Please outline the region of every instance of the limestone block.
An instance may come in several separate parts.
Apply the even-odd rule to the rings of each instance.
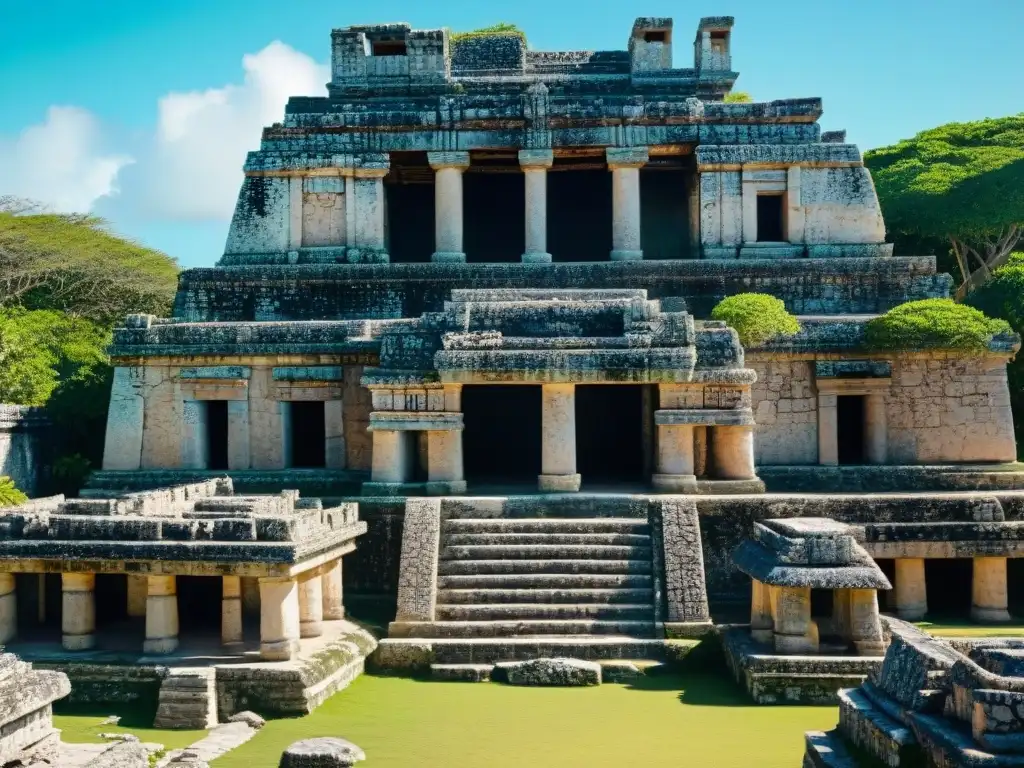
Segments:
[[[492,674],[492,679],[512,685],[537,686],[589,686],[600,685],[602,681],[602,672],[600,663],[569,658],[540,658],[525,661],[503,662],[496,664]]]
[[[1007,567],[1005,557],[974,557],[973,562],[972,599],[971,615],[974,620],[981,623],[990,623],[1007,622],[1011,618],[1008,612]]]
[[[366,759],[365,753],[357,746],[343,739],[331,737],[323,737],[299,741],[288,747],[282,755],[278,768],[348,768],[356,763]]]
[[[896,611],[900,618],[906,621],[919,621],[924,618],[928,610],[924,560],[920,558],[896,558],[895,563],[895,593]]]
[[[84,765],[84,768],[147,768],[151,765],[149,752],[143,743],[136,741],[122,741],[112,746]]]
[[[327,566],[321,577],[322,603],[323,619],[328,620],[339,620],[345,618],[345,611],[343,603],[342,559],[340,558]]]
[[[242,711],[230,716],[227,720],[228,723],[241,722],[246,724],[251,728],[255,730],[259,730],[266,724],[266,720],[254,712],[248,711]]]
[[[706,622],[710,620],[705,584],[704,563],[696,502],[690,500],[672,499],[660,503],[666,591],[667,621],[675,623]]]
[[[228,420],[228,469],[249,469],[251,465],[250,442],[250,417],[249,410],[250,406],[248,400],[235,400],[227,402]]]
[[[107,419],[103,460],[103,469],[125,470],[140,468],[142,457],[143,429],[145,404],[143,383],[144,377],[142,368],[135,366],[119,366],[115,368]]]
[[[146,637],[143,648],[147,654],[164,654],[171,653],[177,649],[179,628],[176,583],[176,576],[149,576],[147,582],[146,623]]]
[[[439,553],[441,521],[441,500],[408,498],[406,502],[399,575],[396,621],[434,621],[435,617],[437,576]]]
[[[304,574],[299,578],[299,601],[300,637],[304,638],[321,636],[323,632],[323,603],[322,582],[318,573]]]
[[[399,673],[406,674],[422,673],[428,670],[435,660],[435,656],[432,643],[426,640],[409,642],[404,640],[397,641],[384,639],[369,658],[373,671],[379,674]]]
[[[243,612],[241,578],[236,576],[224,576],[222,582],[221,645],[232,645],[241,643],[243,639]]]
[[[262,659],[269,661],[290,660],[298,650],[300,634],[299,615],[298,584],[294,578],[273,579],[269,578],[260,578],[260,627],[261,637],[260,654]]]
[[[61,613],[62,621],[63,647],[67,650],[89,650],[95,646],[95,602],[94,598],[95,574],[66,572],[62,574],[62,606]]]

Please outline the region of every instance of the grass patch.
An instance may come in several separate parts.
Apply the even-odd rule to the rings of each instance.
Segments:
[[[54,726],[62,731],[61,740],[70,743],[114,743],[100,737],[100,733],[116,733],[133,734],[143,741],[163,744],[167,750],[187,747],[207,734],[205,730],[159,730],[151,727],[154,713],[149,707],[133,707],[129,705],[71,706],[58,706],[59,713],[54,714]],[[118,725],[101,724],[104,719],[116,715],[122,718]]]
[[[296,740],[317,736],[338,735],[362,746],[374,768],[443,768],[483,766],[490,768],[559,768],[636,765],[658,768],[684,764],[736,768],[756,765],[762,768],[782,768],[800,764],[805,730],[833,728],[838,718],[835,707],[758,707],[750,704],[744,692],[723,675],[685,671],[649,676],[629,685],[607,684],[595,689],[537,689],[488,684],[431,683],[401,678],[363,676],[306,718],[270,721],[253,740],[214,762],[214,768],[275,768],[282,751]]]
[[[938,637],[975,637],[979,638],[988,637],[1024,637],[1024,625],[1016,624],[982,626],[966,622],[950,621],[934,621],[914,622],[921,630]]]

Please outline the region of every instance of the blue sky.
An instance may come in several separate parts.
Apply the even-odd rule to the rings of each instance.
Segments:
[[[865,149],[887,144],[939,123],[1024,112],[1024,0],[739,0],[624,3],[607,0],[448,0],[363,3],[315,0],[171,0],[167,2],[52,0],[0,0],[0,193],[30,196],[58,209],[90,209],[110,219],[115,229],[175,256],[185,266],[211,265],[220,255],[245,151],[257,147],[260,125],[278,119],[285,95],[300,89],[314,94],[326,79],[330,28],[352,24],[403,20],[416,26],[470,29],[505,20],[521,25],[534,49],[624,49],[634,16],[674,16],[676,66],[689,66],[691,36],[701,15],[734,15],[733,62],[740,75],[737,86],[759,100],[811,96],[824,98],[823,128],[847,128],[849,139]]]

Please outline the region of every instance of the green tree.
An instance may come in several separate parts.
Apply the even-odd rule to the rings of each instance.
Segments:
[[[731,91],[725,95],[723,101],[727,103],[749,103],[753,102],[753,98],[749,93],[741,91]]]
[[[8,197],[0,199],[0,307],[22,306],[33,309],[57,309],[110,326],[132,312],[165,314],[170,307],[177,281],[177,264],[171,257],[112,234],[102,219],[86,215],[45,213],[29,201]]]
[[[8,476],[0,476],[0,508],[15,506],[23,503],[28,500],[28,497],[14,485],[13,481]]]
[[[929,130],[889,147],[868,151],[864,160],[872,173],[889,231],[902,235],[928,239],[939,238],[948,241],[962,277],[961,296],[990,279],[993,271],[1004,264],[1024,232],[1024,113],[1016,116],[965,123],[952,123]]]

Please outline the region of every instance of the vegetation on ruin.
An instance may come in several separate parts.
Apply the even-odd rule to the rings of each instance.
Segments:
[[[13,480],[6,476],[0,476],[0,508],[14,506],[23,503],[28,500],[27,496],[15,486]]]
[[[1024,113],[1016,116],[965,123],[952,123],[928,130],[895,145],[866,152],[865,161],[872,173],[889,232],[897,238],[947,241],[960,273],[960,296],[986,282],[997,268],[1003,265],[1024,233]]]
[[[452,32],[450,38],[452,42],[458,42],[473,38],[504,36],[515,36],[521,38],[525,44],[526,38],[525,32],[518,25],[507,22],[500,22],[490,26],[469,31],[461,32]]]
[[[946,349],[967,353],[980,353],[986,350],[994,335],[1010,331],[1011,327],[1005,320],[992,318],[973,307],[957,303],[950,299],[926,299],[903,304],[868,322],[865,329],[865,343],[868,348],[878,350]]]
[[[741,91],[731,91],[730,93],[726,94],[723,100],[726,103],[749,103],[753,102],[753,98],[749,93]]]
[[[782,301],[768,294],[745,293],[728,297],[717,304],[711,312],[711,319],[725,322],[737,331],[741,344],[746,347],[760,345],[774,338],[793,335],[801,330],[799,323],[795,317],[787,311]]]

